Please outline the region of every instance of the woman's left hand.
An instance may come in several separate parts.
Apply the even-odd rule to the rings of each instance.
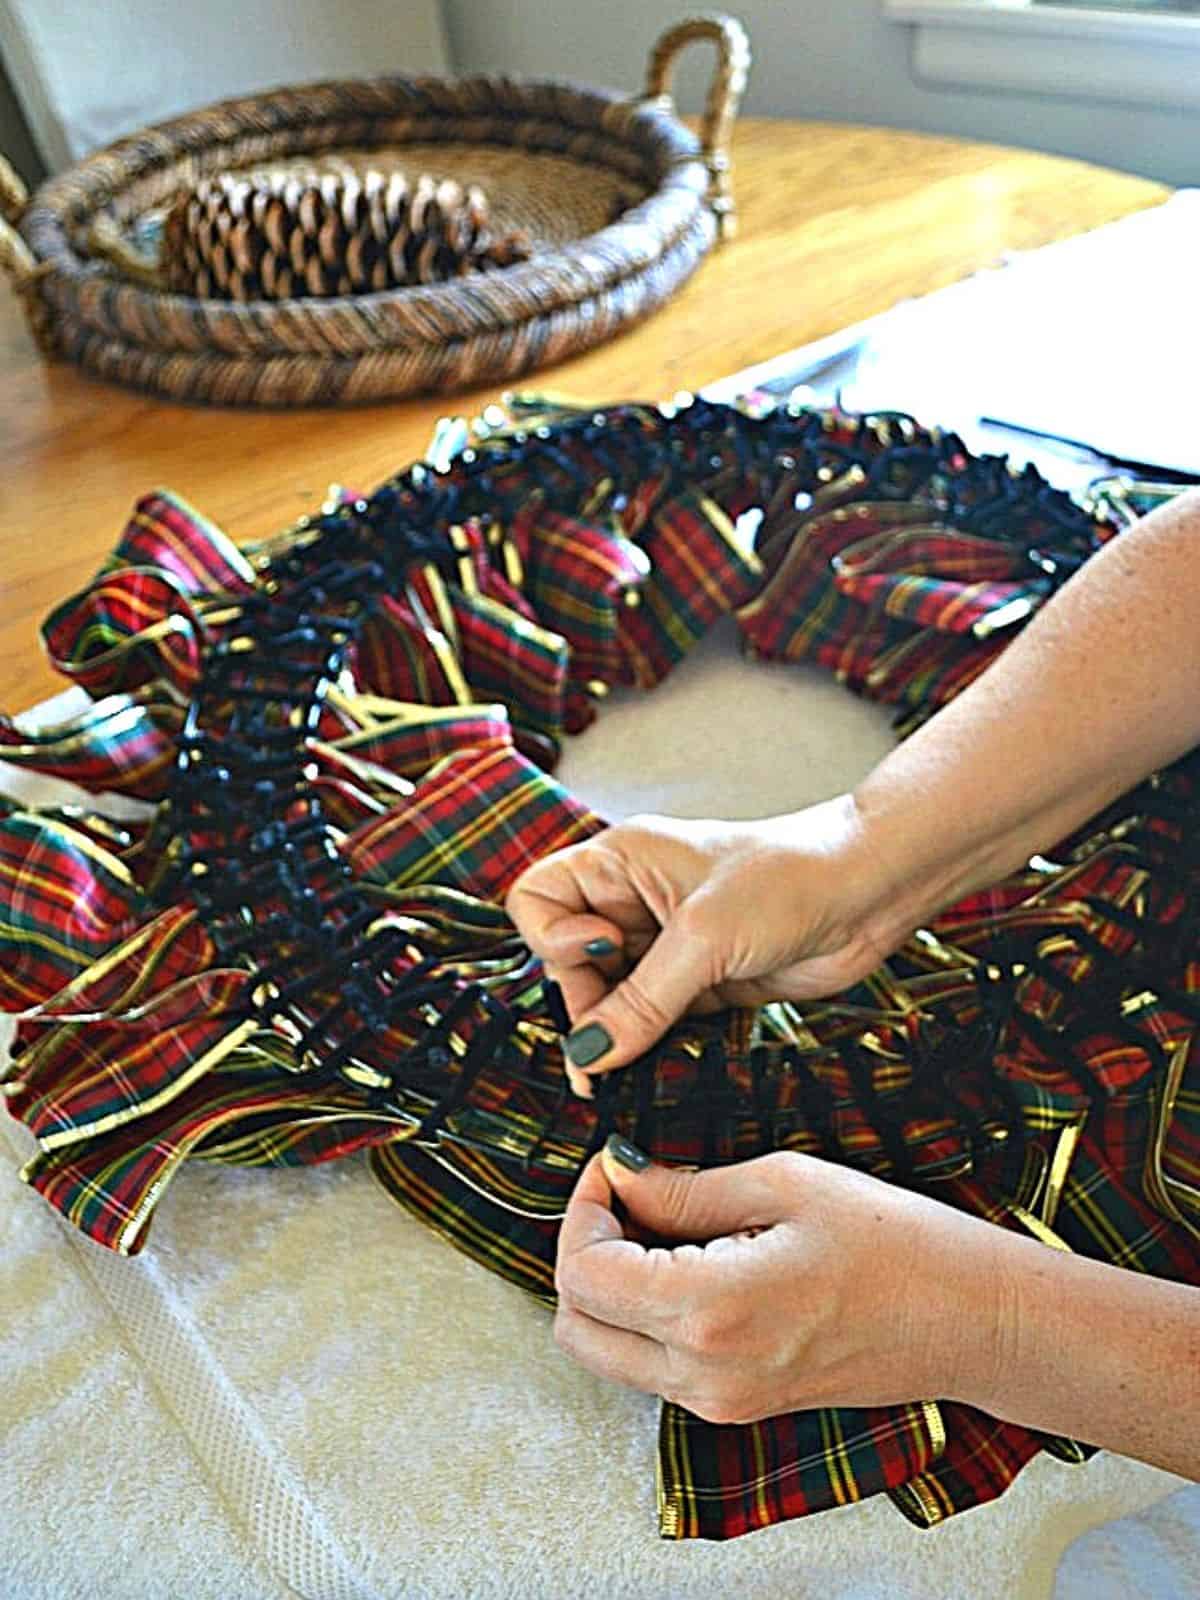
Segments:
[[[710,1422],[743,1422],[810,1407],[883,1405],[927,1398],[969,1398],[974,1388],[988,1389],[1006,1355],[1005,1273],[997,1268],[992,1245],[1005,1237],[1002,1229],[852,1170],[796,1153],[783,1153],[704,1172],[649,1164],[637,1171],[621,1163],[621,1141],[612,1142],[582,1173],[562,1226],[558,1253],[556,1338],[565,1351],[598,1375],[668,1398]],[[624,1144],[625,1160],[646,1161]]]

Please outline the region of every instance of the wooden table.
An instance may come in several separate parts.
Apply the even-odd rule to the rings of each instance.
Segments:
[[[886,130],[790,121],[747,121],[736,131],[734,180],[740,215],[740,237],[714,254],[670,305],[636,330],[560,366],[529,377],[528,383],[599,401],[660,397],[705,383],[995,263],[1006,251],[1042,245],[1164,200],[1168,190],[1141,179],[1034,153]],[[170,485],[240,540],[262,536],[315,506],[332,480],[364,489],[424,452],[436,417],[450,410],[476,412],[488,391],[350,410],[266,413],[192,409],[113,388],[38,357],[12,294],[0,293],[0,708],[17,711],[64,686],[41,659],[36,626],[50,607],[86,580],[112,545],[135,496],[154,485]]]

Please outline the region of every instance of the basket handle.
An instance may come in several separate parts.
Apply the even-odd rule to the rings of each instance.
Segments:
[[[709,88],[701,129],[702,153],[710,174],[709,204],[716,216],[719,240],[727,240],[736,233],[736,210],[730,187],[729,144],[733,125],[746,84],[752,58],[747,33],[738,20],[720,12],[686,18],[664,32],[653,48],[647,70],[646,97],[671,102],[670,83],[678,54],[689,45],[707,39],[717,46],[717,68]]]
[[[18,296],[24,300],[27,317],[36,342],[45,353],[52,353],[51,314],[38,288],[48,269],[48,263],[40,263],[16,227],[28,204],[28,190],[11,164],[0,153],[0,270],[7,273]]]

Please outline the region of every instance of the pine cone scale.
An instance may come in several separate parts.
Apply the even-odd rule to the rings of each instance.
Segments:
[[[324,172],[301,178],[293,172],[217,175],[176,198],[164,223],[160,270],[168,287],[180,293],[243,300],[372,292],[417,283],[432,283],[526,259],[530,255],[529,239],[517,232],[496,238],[490,229],[487,199],[480,187],[422,173],[411,181],[403,174],[369,170],[363,174]]]

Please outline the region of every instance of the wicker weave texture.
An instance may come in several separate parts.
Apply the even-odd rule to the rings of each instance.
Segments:
[[[27,206],[6,178],[0,198],[11,222],[0,222],[0,259],[25,297],[36,332],[52,352],[106,378],[175,398],[233,405],[287,406],[361,402],[507,379],[590,348],[653,311],[694,271],[719,234],[732,228],[726,144],[750,59],[744,31],[732,18],[692,18],[664,34],[651,57],[646,94],[630,100],[610,91],[484,76],[457,80],[394,77],[318,84],[233,100],[132,135],[46,183]],[[133,236],[142,220],[206,177],[267,166],[350,162],[361,170],[425,172],[485,189],[496,229],[523,230],[533,246],[530,260],[489,273],[353,296],[240,303],[164,292],[124,274],[94,248],[99,233]],[[699,38],[716,42],[718,66],[700,140],[679,123],[665,88],[677,51]]]

